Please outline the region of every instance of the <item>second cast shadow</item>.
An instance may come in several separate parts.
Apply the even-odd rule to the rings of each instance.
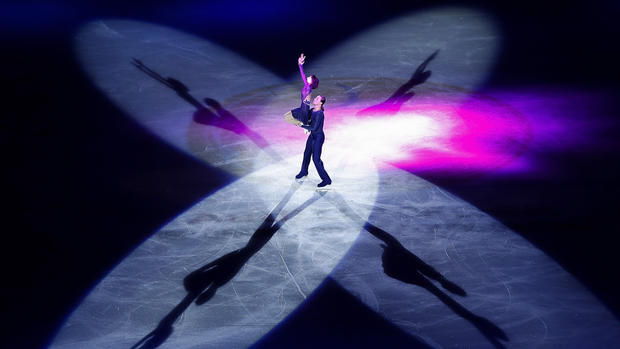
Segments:
[[[364,229],[382,242],[381,246],[383,250],[382,257],[382,265],[385,275],[405,283],[422,287],[435,296],[456,314],[469,322],[496,348],[505,348],[503,341],[510,341],[505,332],[491,321],[468,310],[433,283],[434,281],[440,284],[443,289],[458,296],[464,297],[468,294],[459,286],[446,278],[434,268],[403,246],[395,237],[384,230],[366,221],[364,225]],[[355,222],[363,221],[347,203],[345,199],[336,192],[332,192],[326,198],[342,213]]]
[[[159,347],[167,340],[174,330],[173,324],[194,301],[198,306],[206,303],[214,296],[217,290],[235,277],[250,258],[266,245],[271,238],[280,228],[283,224],[298,214],[325,195],[325,192],[316,192],[307,200],[278,221],[275,220],[283,208],[300,186],[297,182],[293,182],[288,192],[273,210],[269,214],[253,234],[244,247],[233,251],[193,271],[184,278],[183,284],[187,294],[167,315],[163,317],[153,331],[144,336],[140,341],[133,345],[131,349],[151,349]]]

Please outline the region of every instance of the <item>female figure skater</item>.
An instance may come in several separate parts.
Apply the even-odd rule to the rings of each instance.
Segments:
[[[310,117],[310,125],[301,125],[301,127],[311,132],[310,133],[307,140],[303,158],[301,170],[295,177],[297,179],[307,176],[311,156],[313,161],[313,162],[322,181],[317,185],[318,188],[322,188],[332,183],[331,179],[325,170],[321,158],[322,147],[325,139],[325,136],[323,130],[324,119],[323,106],[326,100],[327,99],[319,94],[313,101],[314,107],[312,110]]]
[[[298,59],[298,64],[302,80],[304,84],[301,90],[301,106],[288,112],[284,115],[285,121],[295,125],[300,126],[304,124],[308,124],[308,118],[310,115],[310,106],[312,98],[311,95],[312,90],[318,88],[319,81],[317,77],[313,75],[306,77],[303,70],[303,66],[306,56],[302,53]]]

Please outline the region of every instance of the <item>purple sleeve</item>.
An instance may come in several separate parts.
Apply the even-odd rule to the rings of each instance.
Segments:
[[[303,66],[301,65],[299,65],[299,67],[301,78],[304,84],[304,86],[308,85],[306,76],[303,70]]]
[[[303,70],[303,66],[299,65],[300,74],[303,81],[304,85],[301,90],[301,99],[302,103],[309,94],[311,93],[312,89],[308,83],[307,80],[306,76]]]

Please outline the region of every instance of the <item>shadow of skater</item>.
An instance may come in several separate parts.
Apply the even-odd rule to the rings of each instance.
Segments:
[[[439,50],[437,50],[428,57],[418,67],[407,82],[399,87],[387,100],[379,104],[369,107],[358,112],[357,115],[374,114],[378,113],[385,114],[394,114],[398,112],[404,103],[413,97],[415,93],[410,91],[414,86],[422,84],[430,77],[432,73],[430,70],[426,70],[427,65],[437,56]]]
[[[275,219],[300,185],[295,182],[284,197],[261,224],[244,247],[231,252],[193,271],[185,277],[183,283],[187,294],[159,323],[156,328],[130,348],[135,349],[145,349],[158,347],[173,333],[173,324],[192,302],[201,305],[209,301],[215,294],[217,289],[229,282],[240,270],[250,258],[264,246],[281,226],[323,196],[326,192],[315,192],[313,196],[275,223]]]
[[[475,327],[497,348],[506,348],[500,340],[509,341],[508,337],[503,330],[486,318],[474,314],[465,308],[437,287],[431,280],[435,280],[445,289],[454,294],[461,296],[466,296],[466,292],[460,287],[447,279],[436,270],[407,249],[393,236],[382,229],[366,221],[363,228],[384,243],[380,245],[383,249],[382,258],[382,264],[385,274],[397,280],[425,288],[458,315],[469,322]],[[333,193],[326,198],[345,215],[357,223],[362,220],[348,205],[344,199],[338,193]]]
[[[132,64],[148,75],[176,92],[178,96],[185,100],[197,109],[193,116],[193,120],[198,123],[218,127],[233,132],[237,134],[246,136],[260,148],[265,148],[270,145],[262,136],[249,128],[234,115],[230,112],[222,107],[220,103],[213,99],[209,98],[204,99],[206,106],[201,103],[189,93],[189,88],[181,82],[173,78],[169,77],[165,78],[145,65],[139,60],[133,57]],[[274,153],[269,155],[276,156]]]

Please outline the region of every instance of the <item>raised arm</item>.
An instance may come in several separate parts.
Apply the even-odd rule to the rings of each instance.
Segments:
[[[302,53],[298,59],[298,64],[302,81],[303,81],[304,85],[308,85],[307,79],[305,74],[303,70],[303,65],[305,62],[305,55]]]

